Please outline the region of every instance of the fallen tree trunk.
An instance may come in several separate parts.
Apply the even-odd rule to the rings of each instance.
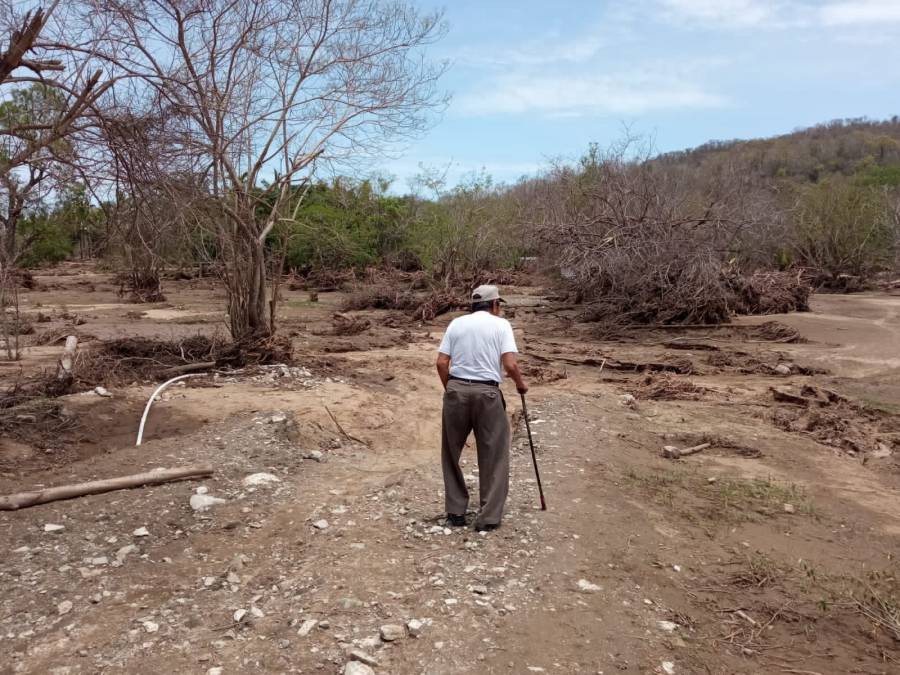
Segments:
[[[663,457],[670,459],[676,459],[698,453],[712,446],[709,442],[683,449],[680,449],[674,446],[664,446],[663,451]]]
[[[159,376],[162,377],[167,378],[186,373],[190,373],[212,369],[216,366],[216,361],[209,361],[207,362],[200,362],[171,367],[165,370],[159,371]]]
[[[77,336],[71,335],[66,338],[64,351],[58,362],[57,379],[61,381],[67,381],[73,379],[73,368],[75,356],[77,350],[78,340]]]
[[[212,475],[214,469],[208,465],[198,465],[175,469],[162,469],[139,474],[118,477],[21,493],[0,497],[0,510],[15,510],[46,503],[94,494],[98,494],[117,490],[165,483],[190,478],[206,477]]]

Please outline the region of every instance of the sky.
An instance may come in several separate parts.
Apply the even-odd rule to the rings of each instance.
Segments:
[[[446,171],[450,185],[482,169],[496,181],[508,183],[540,171],[555,160],[573,161],[594,141],[605,147],[623,136],[625,129],[650,140],[657,153],[692,147],[711,140],[773,136],[837,118],[860,117],[883,119],[900,113],[900,0],[454,0],[450,3],[415,0],[422,11],[443,10],[448,29],[444,38],[430,50],[432,57],[450,62],[442,84],[451,95],[451,102],[429,131],[384,163],[382,170],[395,176],[395,188],[403,192],[422,166]]]

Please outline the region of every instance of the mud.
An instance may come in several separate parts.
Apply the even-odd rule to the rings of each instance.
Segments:
[[[77,424],[58,433],[7,431],[0,445],[0,493],[209,461],[217,472],[201,485],[226,502],[205,512],[193,512],[188,500],[200,484],[191,481],[93,496],[0,514],[0,673],[265,672],[339,672],[362,652],[379,673],[654,673],[671,664],[677,673],[893,673],[899,668],[900,641],[873,608],[896,608],[900,534],[898,445],[900,296],[813,296],[811,313],[739,320],[737,329],[694,335],[647,331],[603,343],[538,288],[505,288],[531,389],[529,410],[549,510],[542,513],[516,393],[504,385],[515,430],[510,501],[502,529],[486,535],[442,527],[442,491],[438,458],[441,394],[433,369],[434,351],[450,314],[423,326],[386,309],[345,313],[355,335],[334,335],[345,294],[284,289],[278,319],[293,341],[296,366],[225,373],[169,390],[151,411],[144,446],[134,447],[138,421],[152,384],[123,382],[103,397],[89,392],[54,399]],[[206,280],[166,281],[167,306],[136,307],[119,301],[111,278],[84,265],[36,275],[37,289],[22,292],[23,311],[52,317],[41,329],[64,330],[74,314],[85,320],[78,328],[104,341],[128,337],[172,341],[223,334],[223,295]],[[60,344],[28,347],[21,361],[0,367],[4,380],[54,368]],[[790,427],[810,412],[837,415],[874,442],[849,453],[842,444],[854,435],[841,426]],[[772,387],[828,389],[839,401],[809,407],[773,401]],[[796,330],[804,341],[768,341],[739,327],[775,320]],[[661,457],[662,445],[692,446],[710,442],[701,453],[675,461]],[[414,620],[397,641],[381,640],[381,626]],[[465,453],[467,483],[478,491],[473,447]],[[267,485],[245,486],[245,477],[263,471],[279,479]],[[730,366],[709,362],[722,353],[735,360]],[[44,532],[46,524],[65,525],[60,533]],[[776,421],[788,408],[792,416],[787,426]]]

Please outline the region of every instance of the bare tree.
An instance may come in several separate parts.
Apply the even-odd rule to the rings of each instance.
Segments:
[[[9,35],[9,43],[0,56],[0,161],[0,262],[5,268],[14,266],[21,251],[17,245],[17,227],[22,214],[29,205],[50,191],[54,179],[66,178],[77,163],[76,136],[89,128],[88,113],[113,83],[97,65],[89,46],[99,37],[74,25],[69,11],[63,17],[57,0],[46,10],[32,3],[4,0],[0,5],[0,30]]]
[[[439,14],[423,16],[410,7],[371,0],[196,0],[150,0],[143,2],[116,0],[96,4],[96,14],[106,18],[113,34],[110,44],[111,59],[122,72],[145,83],[145,94],[173,124],[170,144],[191,159],[195,184],[204,187],[194,198],[193,222],[213,236],[219,268],[228,290],[231,333],[236,340],[270,333],[266,272],[266,240],[279,218],[289,218],[288,206],[297,207],[290,198],[318,164],[343,164],[384,149],[386,144],[424,129],[430,110],[444,102],[435,85],[445,66],[426,61],[423,49],[444,33]]]
[[[538,237],[580,299],[593,304],[592,317],[607,322],[644,323],[726,322],[733,309],[733,291],[724,272],[739,233],[754,219],[754,210],[748,207],[744,181],[738,173],[726,170],[700,181],[689,173],[650,162],[650,150],[628,137],[605,153],[593,145],[577,167],[561,164],[546,176],[519,190]]]

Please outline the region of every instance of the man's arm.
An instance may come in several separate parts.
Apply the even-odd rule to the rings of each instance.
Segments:
[[[525,382],[520,371],[517,359],[517,354],[513,352],[507,352],[502,354],[501,358],[501,362],[508,376],[515,382],[517,390],[520,394],[527,393],[529,387]]]
[[[446,390],[449,377],[451,359],[449,355],[443,353],[439,353],[437,358],[436,367],[444,389]]]

